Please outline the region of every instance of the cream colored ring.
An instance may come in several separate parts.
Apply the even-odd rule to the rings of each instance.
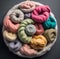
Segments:
[[[16,40],[17,36],[15,33],[9,32],[6,30],[4,30],[3,33],[3,37],[8,41],[12,41]]]

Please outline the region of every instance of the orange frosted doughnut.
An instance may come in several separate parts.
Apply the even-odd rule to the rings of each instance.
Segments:
[[[16,24],[11,21],[9,16],[6,16],[3,22],[5,28],[9,31],[16,33],[19,27],[19,24]]]

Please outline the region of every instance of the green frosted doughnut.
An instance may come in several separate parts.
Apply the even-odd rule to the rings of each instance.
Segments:
[[[34,24],[34,21],[31,19],[24,19],[26,20],[22,21],[18,30],[18,36],[21,41],[25,43],[29,43],[31,41],[32,37],[33,36],[28,36],[25,31],[26,26],[30,24]]]

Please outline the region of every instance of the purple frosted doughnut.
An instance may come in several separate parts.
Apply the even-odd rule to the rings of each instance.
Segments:
[[[22,44],[18,41],[17,40],[9,43],[9,48],[13,50],[17,51],[21,48]]]

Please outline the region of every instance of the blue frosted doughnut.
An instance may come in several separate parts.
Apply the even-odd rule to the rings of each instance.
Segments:
[[[46,29],[55,28],[56,26],[56,24],[55,17],[51,15],[50,16],[47,21],[46,20],[43,24],[44,29]]]

